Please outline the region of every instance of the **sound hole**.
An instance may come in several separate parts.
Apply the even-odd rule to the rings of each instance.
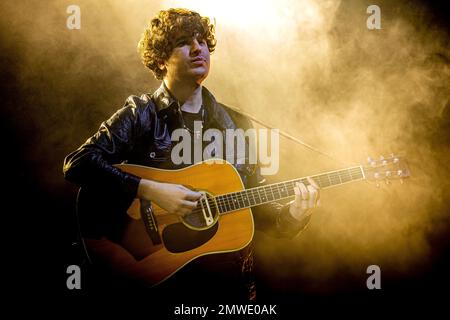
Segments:
[[[212,195],[206,193],[207,201],[205,198],[201,203],[200,201],[195,209],[189,214],[185,215],[182,219],[185,225],[194,229],[201,230],[207,229],[212,227],[217,221],[219,216],[218,208],[217,208]],[[212,221],[208,222],[205,218],[205,213],[207,218],[208,217],[212,218]],[[207,205],[206,200],[208,203]]]
[[[200,246],[210,240],[216,233],[218,229],[218,223],[208,229],[199,231],[190,229],[181,223],[176,223],[168,226],[163,230],[162,235],[164,244],[167,250],[173,253],[178,253],[190,250]]]

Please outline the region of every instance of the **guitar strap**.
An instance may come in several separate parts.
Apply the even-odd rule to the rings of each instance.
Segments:
[[[346,163],[342,161],[333,156],[314,147],[298,138],[295,137],[287,133],[282,130],[278,129],[280,135],[292,141],[305,147],[310,150],[320,154],[332,160],[342,164]],[[227,109],[228,108],[242,115],[263,126],[269,129],[275,129],[275,128],[259,120],[255,117],[246,112],[234,107],[231,107],[227,105]]]

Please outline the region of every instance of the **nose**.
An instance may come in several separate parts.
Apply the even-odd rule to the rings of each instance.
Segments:
[[[198,53],[201,49],[200,45],[197,39],[195,38],[194,38],[191,44],[191,52],[194,53]]]

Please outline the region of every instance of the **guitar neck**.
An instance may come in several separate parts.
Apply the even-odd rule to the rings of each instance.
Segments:
[[[241,191],[220,195],[215,197],[220,213],[223,214],[245,208],[248,208],[295,196],[294,187],[297,182],[308,184],[306,177],[295,179],[286,181],[248,189]],[[310,176],[322,190],[324,189],[340,185],[351,182],[365,179],[364,172],[361,166],[356,166],[348,168],[329,172],[312,176]]]

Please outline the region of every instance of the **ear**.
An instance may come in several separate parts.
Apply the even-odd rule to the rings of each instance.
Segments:
[[[158,61],[158,67],[160,70],[164,70],[166,67],[164,61],[160,61],[159,63]]]

